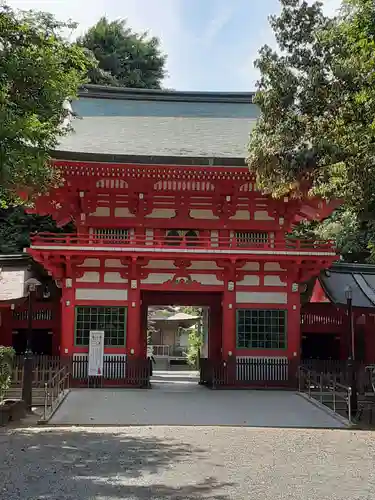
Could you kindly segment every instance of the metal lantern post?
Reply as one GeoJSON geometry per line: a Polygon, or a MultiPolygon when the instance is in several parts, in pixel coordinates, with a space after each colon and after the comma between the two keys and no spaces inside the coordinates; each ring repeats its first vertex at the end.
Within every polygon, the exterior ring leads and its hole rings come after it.
{"type": "Polygon", "coordinates": [[[350,286],[345,287],[345,293],[347,304],[347,312],[349,324],[349,347],[348,366],[348,370],[350,378],[351,394],[351,409],[353,415],[357,412],[358,406],[357,385],[355,363],[355,337],[353,317],[352,302],[352,290],[350,286]]]}
{"type": "Polygon", "coordinates": [[[28,323],[26,344],[26,348],[24,358],[24,363],[22,387],[22,399],[25,403],[28,410],[30,411],[32,407],[32,389],[33,367],[32,337],[33,333],[32,325],[33,317],[33,298],[38,286],[42,284],[36,278],[29,278],[25,283],[28,296],[28,323]]]}

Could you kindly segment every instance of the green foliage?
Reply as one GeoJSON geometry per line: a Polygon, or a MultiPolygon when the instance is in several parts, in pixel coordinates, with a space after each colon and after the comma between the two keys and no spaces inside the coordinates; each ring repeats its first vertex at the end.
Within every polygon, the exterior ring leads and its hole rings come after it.
{"type": "MultiPolygon", "coordinates": [[[[203,337],[199,323],[194,326],[189,333],[188,342],[187,361],[189,365],[195,368],[198,368],[199,357],[203,344],[203,337]]],[[[183,306],[180,311],[194,316],[202,317],[202,308],[195,306],[183,306]]]]}
{"type": "Polygon", "coordinates": [[[202,314],[202,309],[201,307],[193,306],[185,306],[181,307],[181,312],[186,313],[184,314],[189,314],[192,316],[201,316],[202,314]]]}
{"type": "Polygon", "coordinates": [[[17,208],[0,209],[0,254],[9,254],[22,253],[23,249],[30,246],[30,233],[39,232],[51,232],[55,233],[60,232],[74,232],[73,224],[69,224],[63,228],[58,228],[51,217],[40,216],[32,214],[26,214],[22,206],[17,208]]]}
{"type": "Polygon", "coordinates": [[[12,371],[13,359],[15,352],[13,348],[9,347],[0,346],[0,402],[4,398],[5,392],[9,389],[11,381],[12,371]]]}
{"type": "Polygon", "coordinates": [[[203,337],[199,330],[198,326],[196,325],[189,334],[188,340],[188,344],[187,361],[189,365],[198,368],[199,357],[203,344],[203,337]]]}
{"type": "Polygon", "coordinates": [[[373,218],[375,203],[375,64],[375,3],[371,0],[347,0],[339,17],[330,20],[322,14],[322,3],[310,4],[301,0],[281,0],[282,8],[281,14],[270,19],[280,50],[276,52],[266,46],[261,48],[256,65],[261,74],[255,101],[260,108],[261,116],[250,138],[248,162],[251,170],[256,173],[261,189],[276,196],[288,194],[302,196],[308,189],[311,194],[344,199],[347,207],[369,218],[373,218]]]}
{"type": "Polygon", "coordinates": [[[301,0],[281,0],[282,8],[281,15],[269,18],[279,46],[277,53],[267,46],[262,47],[255,65],[262,72],[255,99],[261,111],[260,118],[250,138],[248,164],[257,177],[260,188],[276,197],[287,195],[295,196],[316,195],[328,198],[340,198],[343,202],[343,208],[321,224],[302,225],[296,231],[301,236],[307,235],[335,239],[338,248],[346,260],[355,261],[374,260],[369,251],[374,249],[375,189],[375,16],[375,3],[371,0],[344,0],[340,14],[332,19],[324,17],[321,2],[311,4],[301,0]]]}
{"type": "Polygon", "coordinates": [[[17,12],[1,4],[0,11],[0,204],[19,203],[18,195],[19,191],[26,190],[38,193],[59,181],[50,166],[50,151],[56,147],[59,137],[68,132],[68,128],[62,125],[69,111],[66,107],[66,101],[76,97],[78,87],[82,84],[92,63],[86,56],[82,48],[65,40],[61,34],[62,30],[74,26],[56,21],[52,15],[40,12],[17,12]]]}
{"type": "Polygon", "coordinates": [[[371,251],[372,241],[375,241],[375,227],[373,221],[361,221],[353,209],[349,209],[344,207],[335,211],[332,216],[328,218],[321,223],[315,222],[308,222],[299,224],[294,230],[292,234],[293,237],[323,240],[333,240],[338,251],[345,261],[362,263],[365,262],[371,262],[374,260],[371,251]]]}
{"type": "Polygon", "coordinates": [[[147,33],[136,34],[127,25],[126,20],[109,21],[104,16],[78,40],[78,44],[90,51],[98,62],[98,66],[92,68],[89,72],[90,83],[108,85],[119,85],[127,87],[151,89],[157,89],[161,87],[161,83],[165,75],[165,67],[166,57],[161,53],[159,39],[154,37],[149,38],[147,33]]]}

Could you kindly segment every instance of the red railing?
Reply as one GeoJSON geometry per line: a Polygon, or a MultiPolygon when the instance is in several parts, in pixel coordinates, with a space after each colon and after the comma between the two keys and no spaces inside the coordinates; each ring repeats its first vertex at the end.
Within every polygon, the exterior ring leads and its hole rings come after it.
{"type": "Polygon", "coordinates": [[[310,332],[310,333],[319,332],[340,332],[346,325],[346,318],[342,311],[338,310],[331,304],[307,304],[301,314],[301,329],[303,333],[310,332]]]}
{"type": "Polygon", "coordinates": [[[230,237],[199,236],[195,237],[183,236],[179,237],[175,236],[167,236],[131,235],[122,237],[111,235],[85,235],[67,234],[39,233],[31,236],[31,247],[41,246],[56,247],[67,246],[80,247],[84,246],[123,247],[131,249],[139,247],[152,249],[159,248],[165,249],[170,248],[171,252],[176,249],[184,249],[189,250],[193,249],[212,250],[259,250],[317,252],[333,252],[333,241],[320,241],[291,239],[279,240],[271,240],[267,242],[245,242],[239,237],[234,236],[230,237]]]}

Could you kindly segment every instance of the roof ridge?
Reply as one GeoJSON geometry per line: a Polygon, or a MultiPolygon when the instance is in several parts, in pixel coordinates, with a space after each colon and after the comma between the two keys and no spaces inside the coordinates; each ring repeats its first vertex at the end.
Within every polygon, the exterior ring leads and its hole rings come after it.
{"type": "Polygon", "coordinates": [[[252,103],[255,92],[204,91],[186,91],[162,89],[146,89],[106,86],[101,85],[85,84],[79,91],[79,97],[84,98],[120,99],[133,100],[177,101],[194,102],[248,103],[252,103]]]}

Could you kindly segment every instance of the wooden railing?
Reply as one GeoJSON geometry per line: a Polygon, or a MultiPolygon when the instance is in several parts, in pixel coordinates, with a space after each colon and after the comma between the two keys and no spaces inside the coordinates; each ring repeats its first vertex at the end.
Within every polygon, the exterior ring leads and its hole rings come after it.
{"type": "Polygon", "coordinates": [[[103,364],[103,374],[99,377],[88,377],[88,357],[86,353],[79,355],[74,355],[70,360],[71,365],[72,383],[73,386],[100,387],[104,385],[108,386],[123,387],[131,386],[138,387],[148,387],[150,376],[150,362],[146,359],[135,358],[125,355],[104,355],[103,364]]]}
{"type": "Polygon", "coordinates": [[[348,419],[350,424],[356,415],[352,415],[351,399],[352,389],[347,383],[342,383],[337,374],[318,372],[300,365],[298,372],[298,388],[299,392],[304,393],[309,397],[317,400],[330,408],[336,413],[348,419]]]}
{"type": "MultiPolygon", "coordinates": [[[[33,321],[53,321],[53,310],[49,304],[48,308],[37,308],[33,312],[32,317],[33,321]]],[[[13,318],[14,322],[20,322],[28,320],[28,310],[13,310],[13,318]]]]}
{"type": "MultiPolygon", "coordinates": [[[[33,387],[37,387],[42,388],[46,382],[48,382],[60,369],[64,362],[64,360],[58,356],[46,356],[33,356],[33,362],[32,381],[33,387]]],[[[13,361],[13,374],[11,382],[11,387],[22,387],[24,365],[24,355],[16,355],[13,361]]]]}
{"type": "Polygon", "coordinates": [[[336,313],[333,311],[325,313],[319,313],[306,311],[302,311],[301,316],[301,324],[303,327],[314,326],[320,325],[330,327],[341,327],[345,325],[345,318],[342,314],[336,313]]]}
{"type": "Polygon", "coordinates": [[[87,235],[65,234],[39,233],[31,236],[31,247],[47,246],[52,249],[56,247],[59,249],[66,246],[80,247],[85,246],[105,246],[135,249],[140,248],[153,249],[157,248],[170,250],[171,252],[176,251],[196,249],[217,251],[218,250],[238,251],[240,253],[246,252],[246,250],[264,250],[310,252],[326,252],[333,253],[333,241],[322,241],[290,239],[280,240],[274,240],[267,242],[252,241],[244,242],[242,238],[232,237],[223,237],[199,236],[195,237],[183,236],[179,237],[169,236],[130,235],[122,238],[118,236],[109,235],[87,235]]]}
{"type": "Polygon", "coordinates": [[[153,356],[162,357],[168,357],[170,352],[170,346],[168,345],[153,345],[148,347],[152,348],[152,352],[153,356]]]}
{"type": "Polygon", "coordinates": [[[200,384],[213,388],[242,386],[268,388],[297,388],[297,379],[298,365],[297,361],[291,360],[284,358],[243,358],[237,359],[234,357],[225,361],[221,360],[212,360],[205,358],[201,358],[199,363],[200,369],[200,384]]]}
{"type": "MultiPolygon", "coordinates": [[[[350,384],[350,371],[348,367],[348,362],[345,360],[320,360],[311,359],[307,360],[302,360],[300,365],[304,368],[324,375],[335,376],[337,382],[346,385],[350,384]]],[[[354,367],[356,374],[358,392],[362,394],[374,393],[374,376],[372,366],[362,362],[355,362],[354,367]]]]}

